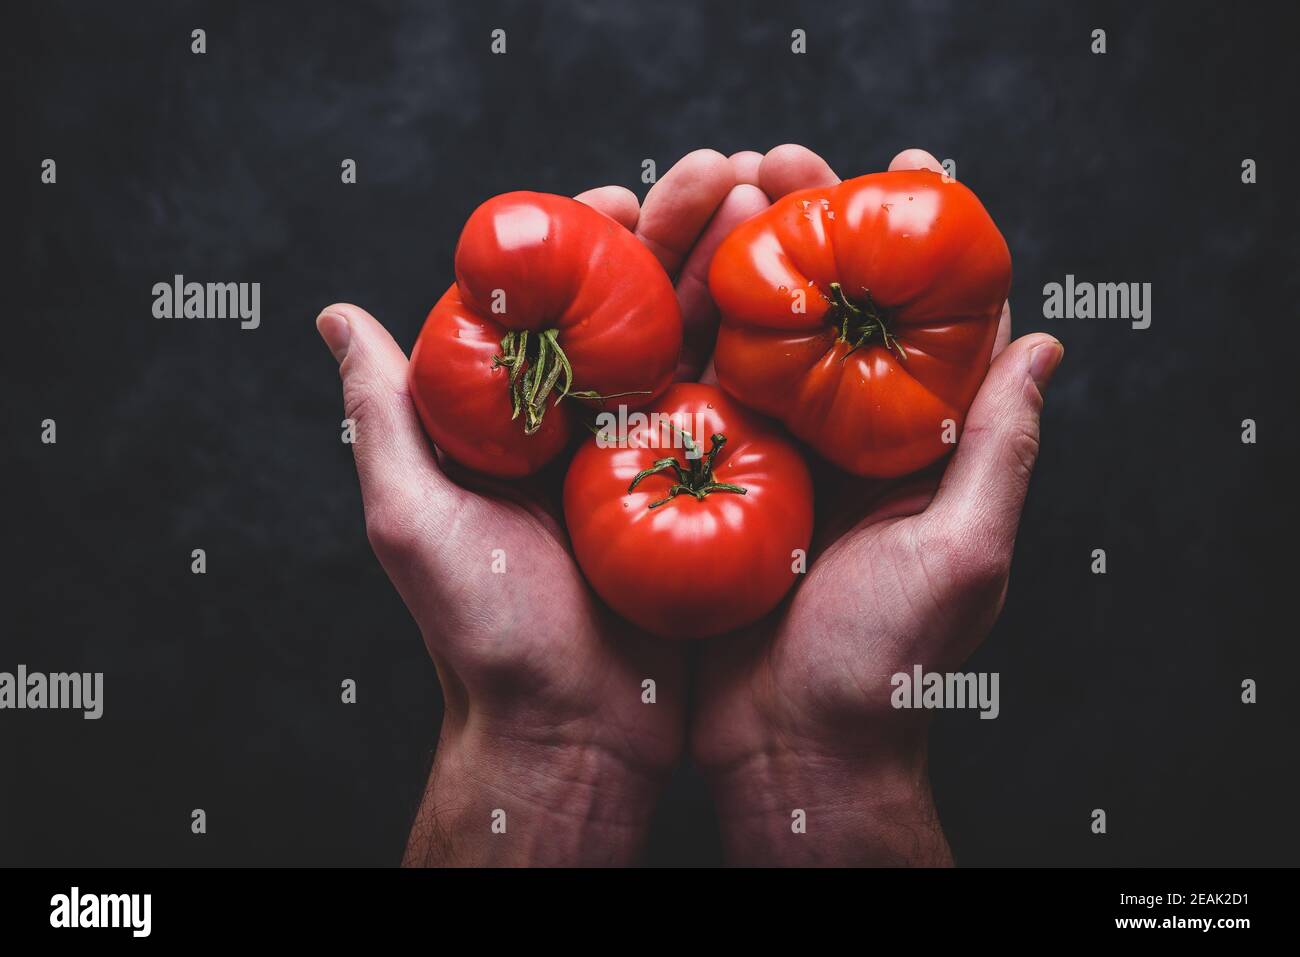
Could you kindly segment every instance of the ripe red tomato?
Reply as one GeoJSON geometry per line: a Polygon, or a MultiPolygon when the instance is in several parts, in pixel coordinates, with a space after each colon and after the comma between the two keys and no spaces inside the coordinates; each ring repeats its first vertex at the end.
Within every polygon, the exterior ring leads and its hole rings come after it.
{"type": "Polygon", "coordinates": [[[670,384],[682,341],[681,316],[672,284],[653,254],[627,230],[596,210],[565,196],[515,191],[486,200],[466,221],[455,252],[455,283],[430,311],[410,359],[410,389],[421,420],[432,439],[450,458],[478,471],[501,477],[520,477],[538,470],[562,451],[581,420],[574,403],[598,403],[600,397],[619,396],[633,408],[651,401],[670,384]]]}
{"type": "Polygon", "coordinates": [[[748,624],[774,608],[795,581],[795,549],[808,550],[813,518],[811,478],[800,453],[776,426],[734,402],[716,387],[693,383],[674,384],[640,421],[629,415],[624,441],[614,441],[621,432],[602,416],[596,423],[600,432],[579,449],[566,476],[563,507],[576,558],[594,590],[619,614],[653,633],[670,638],[705,637],[748,624]]]}
{"type": "Polygon", "coordinates": [[[1005,240],[976,196],[962,184],[928,170],[906,170],[866,175],[834,186],[793,192],[738,227],[720,246],[710,266],[709,287],[723,317],[714,358],[720,385],[745,404],[779,419],[829,461],[862,476],[895,477],[918,470],[948,453],[988,367],[1001,311],[1010,287],[1010,254],[1005,240]]]}

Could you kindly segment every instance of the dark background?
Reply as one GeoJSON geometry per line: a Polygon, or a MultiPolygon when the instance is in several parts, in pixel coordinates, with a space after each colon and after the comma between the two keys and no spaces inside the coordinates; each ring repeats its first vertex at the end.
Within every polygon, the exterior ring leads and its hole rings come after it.
{"type": "MultiPolygon", "coordinates": [[[[1270,4],[836,3],[626,3],[25,4],[4,14],[10,124],[3,370],[6,504],[0,670],[105,671],[106,712],[97,723],[66,712],[0,712],[0,862],[31,864],[395,864],[430,763],[441,701],[419,633],[367,547],[334,363],[312,327],[319,307],[342,298],[367,306],[409,348],[431,303],[446,286],[459,225],[483,198],[518,187],[570,194],[611,182],[643,192],[641,160],[653,157],[661,173],[691,148],[762,149],[795,140],[823,153],[843,176],[878,170],[907,145],[952,158],[1003,229],[1013,253],[1016,331],[1051,330],[1068,348],[1046,404],[1043,450],[1025,513],[1005,614],[970,668],[1001,672],[1002,717],[988,722],[964,711],[938,717],[931,763],[940,812],[961,864],[1293,864],[1300,860],[1296,805],[1295,616],[1297,263],[1293,29],[1270,4]],[[241,333],[236,322],[153,319],[151,286],[178,273],[199,281],[262,282],[262,328],[241,333]],[[1153,283],[1153,326],[1139,333],[1122,320],[1043,320],[1041,287],[1070,273],[1082,280],[1153,283]],[[492,28],[508,30],[509,54],[489,55],[492,28]],[[339,683],[356,678],[360,704],[340,705],[339,683]],[[1091,835],[1089,812],[1106,808],[1110,834],[1091,835]],[[1260,681],[1258,705],[1239,703],[1244,677],[1260,681]],[[208,811],[208,836],[189,834],[193,807],[208,811]],[[791,28],[808,31],[808,55],[789,53],[791,28]],[[358,160],[359,184],[339,183],[342,158],[358,160]],[[192,548],[208,550],[208,575],[189,573],[192,548]],[[39,184],[43,158],[58,160],[57,186],[39,184]],[[1090,551],[1107,549],[1109,574],[1090,574],[1090,551]],[[1244,417],[1259,421],[1259,444],[1240,443],[1244,417]],[[207,29],[208,54],[190,54],[192,28],[207,29]],[[1108,30],[1108,54],[1090,53],[1092,28],[1108,30]],[[58,420],[58,445],[39,443],[44,418],[58,420]],[[1240,183],[1245,157],[1259,162],[1259,184],[1240,183]]],[[[664,802],[651,844],[653,862],[716,862],[717,831],[700,782],[683,770],[664,802]]]]}

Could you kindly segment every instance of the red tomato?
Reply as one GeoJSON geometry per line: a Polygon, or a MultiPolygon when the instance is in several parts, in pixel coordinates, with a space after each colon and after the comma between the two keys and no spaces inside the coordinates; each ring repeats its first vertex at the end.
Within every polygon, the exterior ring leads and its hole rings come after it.
{"type": "Polygon", "coordinates": [[[421,419],[432,440],[450,457],[475,470],[502,477],[519,477],[535,472],[560,453],[581,421],[574,403],[598,404],[600,397],[620,396],[633,408],[654,400],[671,382],[681,344],[681,316],[672,284],[655,257],[627,230],[594,209],[565,196],[515,191],[484,202],[465,223],[455,254],[456,282],[429,313],[410,360],[410,389],[421,419]]]}
{"type": "Polygon", "coordinates": [[[722,316],[715,357],[719,385],[747,405],[777,418],[831,462],[862,476],[896,477],[922,468],[948,453],[988,367],[1001,311],[1010,289],[1011,266],[1008,245],[978,199],[966,186],[928,170],[884,172],[790,194],[738,227],[720,246],[711,264],[708,284],[722,316]]]}
{"type": "Polygon", "coordinates": [[[647,630],[669,638],[707,637],[750,623],[774,608],[796,580],[794,549],[808,550],[813,518],[811,478],[801,455],[777,427],[734,402],[717,388],[696,383],[674,384],[639,423],[629,416],[625,442],[610,442],[619,432],[602,417],[596,423],[601,432],[579,448],[566,476],[563,508],[576,557],[593,589],[619,614],[647,630]]]}

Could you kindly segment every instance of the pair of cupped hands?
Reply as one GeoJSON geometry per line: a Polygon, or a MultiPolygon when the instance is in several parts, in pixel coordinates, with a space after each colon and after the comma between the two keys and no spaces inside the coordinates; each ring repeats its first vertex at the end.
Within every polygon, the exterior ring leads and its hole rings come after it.
{"type": "MultiPolygon", "coordinates": [[[[1063,352],[1059,341],[1039,333],[1010,342],[1010,314],[1004,306],[991,368],[972,406],[956,451],[944,465],[900,482],[864,481],[815,463],[817,525],[806,574],[776,612],[752,626],[707,642],[683,645],[641,633],[603,606],[583,581],[559,517],[558,489],[544,483],[494,483],[463,473],[438,456],[422,429],[407,389],[407,357],[380,323],[357,305],[334,304],[322,311],[316,326],[340,364],[346,416],[355,421],[355,452],[370,544],[419,625],[444,691],[445,711],[432,771],[410,834],[404,864],[633,864],[642,851],[654,806],[671,770],[688,755],[710,784],[728,862],[754,864],[947,864],[952,858],[936,815],[928,779],[924,714],[891,707],[893,673],[956,669],[985,637],[1003,604],[1017,526],[1038,447],[1042,393],[1063,352]],[[491,571],[497,549],[505,554],[506,574],[491,571]]],[[[678,379],[712,381],[710,355],[718,318],[705,281],[713,252],[733,227],[791,191],[839,182],[825,161],[800,145],[784,145],[765,154],[697,151],[684,157],[639,200],[628,189],[607,185],[576,197],[636,233],[674,279],[686,330],[678,379]]],[[[942,168],[932,155],[912,148],[894,157],[890,169],[942,168]]]]}

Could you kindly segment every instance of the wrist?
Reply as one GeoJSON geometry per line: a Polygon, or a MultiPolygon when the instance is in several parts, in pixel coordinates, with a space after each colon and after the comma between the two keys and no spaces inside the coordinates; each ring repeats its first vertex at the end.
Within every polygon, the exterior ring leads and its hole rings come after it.
{"type": "Polygon", "coordinates": [[[953,860],[936,813],[928,776],[927,752],[924,730],[910,739],[851,753],[776,747],[752,754],[709,775],[728,863],[755,866],[950,866],[953,860]]]}
{"type": "Polygon", "coordinates": [[[425,793],[412,828],[403,862],[404,866],[609,866],[633,863],[641,851],[651,813],[663,783],[660,773],[635,767],[590,740],[533,736],[497,727],[478,727],[471,721],[451,727],[445,724],[425,793]]]}

